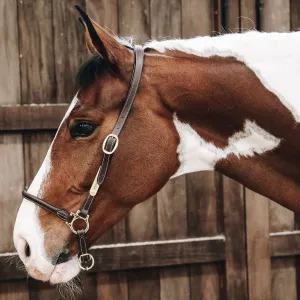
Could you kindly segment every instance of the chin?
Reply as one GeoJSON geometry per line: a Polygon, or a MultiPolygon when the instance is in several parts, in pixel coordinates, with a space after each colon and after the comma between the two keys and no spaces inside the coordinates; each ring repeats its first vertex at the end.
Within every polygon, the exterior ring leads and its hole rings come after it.
{"type": "Polygon", "coordinates": [[[51,284],[55,284],[66,283],[71,280],[75,277],[80,273],[80,268],[78,264],[78,259],[75,255],[72,259],[64,263],[57,265],[53,271],[50,276],[49,281],[51,284]]]}

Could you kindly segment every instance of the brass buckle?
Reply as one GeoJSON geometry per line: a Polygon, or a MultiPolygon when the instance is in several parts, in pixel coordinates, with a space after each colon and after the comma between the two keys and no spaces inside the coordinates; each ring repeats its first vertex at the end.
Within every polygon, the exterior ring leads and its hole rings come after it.
{"type": "Polygon", "coordinates": [[[73,233],[77,234],[77,232],[74,228],[73,225],[76,220],[80,220],[79,219],[84,221],[86,225],[86,228],[84,230],[85,234],[89,229],[89,215],[87,215],[87,217],[83,218],[85,217],[80,216],[80,211],[78,210],[75,214],[73,213],[70,214],[73,218],[71,222],[66,222],[66,223],[70,228],[73,233]]]}
{"type": "Polygon", "coordinates": [[[102,149],[104,153],[110,155],[114,153],[118,146],[119,140],[117,135],[113,134],[109,134],[105,139],[102,146],[102,149]],[[106,150],[105,147],[107,142],[110,137],[114,138],[116,141],[114,146],[112,150],[110,151],[106,150]]]}
{"type": "Polygon", "coordinates": [[[83,270],[87,271],[91,269],[94,265],[94,257],[89,253],[85,253],[87,254],[81,254],[78,258],[79,263],[78,263],[80,268],[83,270]],[[88,266],[84,266],[83,263],[82,258],[84,257],[88,257],[88,261],[91,261],[91,264],[88,266]]]}

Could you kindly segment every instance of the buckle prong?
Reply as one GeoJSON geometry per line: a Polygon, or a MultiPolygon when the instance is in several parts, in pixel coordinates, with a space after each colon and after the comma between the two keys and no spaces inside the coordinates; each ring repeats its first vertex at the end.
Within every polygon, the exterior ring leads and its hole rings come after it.
{"type": "Polygon", "coordinates": [[[85,234],[89,229],[89,215],[86,216],[88,217],[84,217],[80,216],[80,212],[79,210],[75,213],[73,213],[69,214],[73,217],[71,221],[72,222],[66,222],[66,224],[70,227],[71,231],[77,235],[78,234],[76,230],[74,228],[74,222],[77,220],[83,220],[85,222],[86,226],[84,230],[85,234]]]}

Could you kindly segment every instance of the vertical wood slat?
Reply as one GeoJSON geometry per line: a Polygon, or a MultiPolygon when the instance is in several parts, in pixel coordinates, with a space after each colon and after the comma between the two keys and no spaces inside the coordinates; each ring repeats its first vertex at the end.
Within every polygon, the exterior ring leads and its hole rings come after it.
{"type": "Polygon", "coordinates": [[[81,64],[87,56],[87,52],[84,37],[84,30],[78,19],[78,12],[74,7],[75,3],[81,5],[84,10],[85,6],[85,0],[79,0],[57,1],[53,0],[53,21],[54,53],[55,61],[54,59],[55,73],[55,102],[60,101],[64,103],[70,103],[76,93],[75,88],[75,76],[81,64]]]}
{"type": "MultiPolygon", "coordinates": [[[[181,176],[171,180],[167,184],[157,195],[158,207],[158,225],[159,239],[165,240],[170,239],[183,238],[187,236],[187,206],[185,188],[186,176],[181,176]]],[[[161,268],[160,273],[160,283],[161,289],[160,294],[161,300],[174,299],[180,299],[184,300],[190,298],[189,280],[188,273],[188,268],[183,266],[175,267],[161,268]]]]}
{"type": "MultiPolygon", "coordinates": [[[[218,216],[219,218],[218,209],[218,195],[221,191],[217,189],[220,187],[219,182],[222,179],[220,174],[213,172],[203,172],[199,173],[193,173],[186,176],[187,181],[186,185],[187,197],[189,229],[189,237],[212,236],[219,234],[218,229],[218,216]]],[[[191,300],[205,299],[210,300],[218,299],[222,298],[221,291],[221,277],[219,264],[207,264],[203,265],[190,265],[190,276],[191,300]]]]}
{"type": "Polygon", "coordinates": [[[290,26],[292,31],[296,31],[300,30],[300,2],[297,0],[290,0],[290,26]]]}
{"type": "MultiPolygon", "coordinates": [[[[0,206],[1,204],[0,219],[1,237],[0,252],[7,252],[13,249],[12,235],[15,219],[21,198],[19,193],[24,185],[24,179],[23,166],[24,162],[23,157],[22,137],[21,134],[0,134],[0,168],[1,172],[0,177],[0,206]]],[[[6,0],[0,2],[0,16],[1,20],[0,27],[0,35],[2,40],[0,44],[0,63],[1,67],[0,78],[0,105],[7,104],[12,105],[17,104],[21,104],[20,85],[19,51],[18,46],[18,13],[16,0],[6,0]]],[[[0,282],[0,300],[14,300],[29,299],[29,294],[26,282],[16,281],[10,282],[0,282]]]]}
{"type": "MultiPolygon", "coordinates": [[[[48,0],[44,2],[33,0],[29,2],[22,1],[18,1],[19,17],[20,46],[21,68],[21,95],[23,104],[37,103],[39,101],[46,103],[52,103],[55,96],[55,84],[54,61],[52,7],[52,1],[48,0]]],[[[25,185],[29,186],[42,162],[52,139],[52,135],[48,133],[35,134],[27,133],[24,137],[25,180],[25,185]]],[[[57,297],[55,289],[47,287],[42,283],[35,281],[31,281],[29,285],[30,289],[30,299],[42,299],[46,297],[57,297]]]]}
{"type": "Polygon", "coordinates": [[[239,300],[248,299],[247,282],[246,244],[245,229],[245,213],[244,190],[243,186],[227,177],[223,176],[224,206],[224,228],[226,239],[225,256],[226,254],[226,287],[227,299],[234,300],[239,300]]]}
{"type": "MultiPolygon", "coordinates": [[[[272,260],[272,299],[276,300],[283,299],[288,299],[293,300],[297,298],[296,283],[296,279],[295,258],[281,258],[272,260]]],[[[290,0],[278,0],[272,1],[268,0],[264,1],[262,29],[264,31],[289,31],[290,27],[290,0]]],[[[270,201],[269,206],[270,214],[270,231],[273,232],[290,230],[294,230],[294,213],[274,202],[270,201]]]]}

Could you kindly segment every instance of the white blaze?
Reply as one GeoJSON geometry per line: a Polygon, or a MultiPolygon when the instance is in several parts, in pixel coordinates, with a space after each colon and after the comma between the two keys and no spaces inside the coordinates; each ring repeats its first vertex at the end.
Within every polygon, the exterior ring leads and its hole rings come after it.
{"type": "MultiPolygon", "coordinates": [[[[39,207],[33,203],[25,199],[24,198],[19,209],[14,228],[14,244],[21,259],[24,263],[29,273],[36,268],[40,274],[38,279],[46,281],[49,280],[51,274],[59,278],[59,276],[53,272],[54,268],[59,270],[64,267],[60,265],[55,268],[51,263],[44,250],[44,234],[41,229],[37,215],[39,207]],[[29,244],[31,253],[30,257],[26,257],[24,251],[26,243],[29,244]]],[[[28,192],[43,199],[43,183],[51,170],[51,153],[52,145],[55,140],[55,137],[49,148],[45,158],[39,170],[29,188],[28,192]]],[[[72,101],[61,123],[61,125],[68,116],[78,101],[77,94],[72,101]]],[[[76,269],[77,273],[73,275],[70,279],[78,273],[77,267],[76,269]]],[[[72,260],[66,263],[69,264],[75,260],[72,260]]],[[[74,267],[69,269],[74,272],[74,267]]],[[[32,277],[37,276],[33,274],[30,274],[32,277]]]]}

